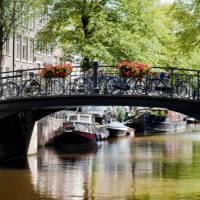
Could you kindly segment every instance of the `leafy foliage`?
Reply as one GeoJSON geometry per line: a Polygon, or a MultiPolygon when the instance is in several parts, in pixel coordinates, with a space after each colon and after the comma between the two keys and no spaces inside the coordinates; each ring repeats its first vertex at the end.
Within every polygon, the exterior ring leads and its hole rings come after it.
{"type": "Polygon", "coordinates": [[[76,54],[80,55],[88,62],[96,59],[108,64],[116,63],[122,60],[135,60],[152,64],[158,64],[163,50],[163,46],[159,39],[155,17],[155,11],[158,7],[155,0],[137,0],[133,1],[129,0],[81,0],[60,0],[56,1],[46,1],[53,7],[51,15],[48,25],[40,32],[40,37],[44,42],[55,43],[55,41],[63,47],[66,56],[72,54],[76,54]]]}
{"type": "Polygon", "coordinates": [[[173,5],[167,4],[160,4],[158,0],[67,0],[41,0],[44,4],[49,5],[52,9],[49,22],[45,28],[40,33],[39,38],[44,42],[52,43],[56,45],[60,45],[64,51],[63,57],[68,57],[71,55],[79,55],[84,58],[82,62],[86,65],[93,60],[99,60],[107,64],[114,64],[123,60],[136,61],[153,65],[171,66],[178,67],[199,68],[200,60],[198,56],[200,52],[200,0],[177,0],[173,5]]]}

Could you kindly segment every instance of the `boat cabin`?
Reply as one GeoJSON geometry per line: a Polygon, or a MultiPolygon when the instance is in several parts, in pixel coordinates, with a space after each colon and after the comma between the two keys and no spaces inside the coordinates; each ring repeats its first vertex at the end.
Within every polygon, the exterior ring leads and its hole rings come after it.
{"type": "Polygon", "coordinates": [[[72,122],[74,127],[74,131],[82,132],[86,133],[95,134],[95,128],[93,124],[86,123],[80,122],[72,122]]]}
{"type": "Polygon", "coordinates": [[[95,134],[95,128],[94,124],[95,120],[94,116],[86,114],[71,114],[67,117],[67,121],[65,122],[63,122],[63,127],[65,132],[70,132],[75,131],[82,132],[86,133],[95,134]]]}
{"type": "Polygon", "coordinates": [[[94,124],[95,122],[95,117],[93,115],[87,114],[71,114],[67,116],[67,120],[65,121],[72,122],[72,121],[75,122],[73,121],[82,122],[94,124]]]}

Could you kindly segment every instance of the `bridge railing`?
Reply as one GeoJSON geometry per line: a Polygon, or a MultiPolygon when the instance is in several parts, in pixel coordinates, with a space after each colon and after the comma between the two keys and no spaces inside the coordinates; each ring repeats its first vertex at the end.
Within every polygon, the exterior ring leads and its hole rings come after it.
{"type": "Polygon", "coordinates": [[[81,71],[79,66],[74,66],[74,69],[71,75],[65,78],[59,77],[61,78],[44,78],[40,76],[40,69],[35,69],[19,70],[7,72],[2,72],[0,75],[0,100],[16,99],[21,98],[31,98],[43,96],[72,95],[138,95],[142,95],[157,96],[175,98],[182,98],[198,100],[200,95],[200,71],[187,69],[154,67],[151,71],[151,73],[145,76],[125,77],[121,77],[119,70],[114,66],[107,66],[103,65],[99,66],[97,62],[90,71],[81,71]]]}

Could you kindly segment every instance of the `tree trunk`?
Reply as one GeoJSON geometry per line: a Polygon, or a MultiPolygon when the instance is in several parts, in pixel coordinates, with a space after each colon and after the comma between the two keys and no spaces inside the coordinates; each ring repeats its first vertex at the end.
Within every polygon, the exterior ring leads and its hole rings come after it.
{"type": "Polygon", "coordinates": [[[91,67],[91,63],[89,58],[88,57],[84,57],[84,58],[81,64],[81,67],[83,71],[88,71],[91,67]]]}
{"type": "MultiPolygon", "coordinates": [[[[85,39],[88,39],[91,35],[90,30],[89,32],[88,28],[90,17],[88,15],[83,13],[81,17],[82,25],[85,39]]],[[[90,60],[86,55],[83,59],[81,66],[82,70],[85,71],[86,71],[91,68],[90,60]]]]}

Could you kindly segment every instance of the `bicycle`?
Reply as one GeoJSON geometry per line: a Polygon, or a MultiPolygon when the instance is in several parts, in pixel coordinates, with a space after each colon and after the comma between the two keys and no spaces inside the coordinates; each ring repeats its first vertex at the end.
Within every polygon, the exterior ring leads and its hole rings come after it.
{"type": "Polygon", "coordinates": [[[135,78],[131,78],[115,77],[110,77],[105,84],[106,92],[106,94],[118,94],[122,95],[127,94],[133,94],[135,89],[135,78]]]}
{"type": "Polygon", "coordinates": [[[161,86],[159,82],[160,80],[161,79],[156,76],[147,76],[143,78],[138,78],[135,83],[135,90],[137,94],[143,94],[147,95],[152,94],[150,95],[155,95],[159,94],[161,89],[162,89],[162,84],[161,86]]]}
{"type": "Polygon", "coordinates": [[[59,78],[53,77],[51,78],[46,78],[42,81],[40,82],[44,82],[41,85],[41,89],[40,94],[43,95],[47,96],[56,95],[61,95],[65,94],[66,90],[67,90],[65,86],[65,79],[63,78],[59,78]]]}
{"type": "Polygon", "coordinates": [[[13,82],[7,81],[3,83],[4,82],[2,82],[4,78],[1,80],[0,89],[0,98],[3,99],[11,99],[15,97],[16,96],[15,93],[16,93],[14,89],[16,88],[16,84],[13,82]]]}
{"type": "Polygon", "coordinates": [[[75,79],[72,84],[72,93],[75,94],[89,94],[93,92],[95,90],[93,89],[97,89],[99,94],[100,94],[104,93],[105,89],[105,84],[107,80],[110,76],[106,76],[105,74],[98,73],[97,80],[97,87],[98,88],[94,88],[93,78],[93,74],[89,72],[86,72],[85,74],[75,79]]]}
{"type": "Polygon", "coordinates": [[[8,85],[10,85],[6,88],[10,90],[9,95],[10,97],[14,98],[26,96],[31,97],[38,96],[39,92],[40,94],[40,89],[41,87],[39,83],[35,80],[29,79],[30,80],[23,81],[19,83],[17,83],[13,81],[7,82],[8,85]]]}
{"type": "Polygon", "coordinates": [[[158,81],[158,85],[159,84],[161,89],[160,91],[160,95],[173,96],[171,95],[178,97],[184,98],[189,97],[191,97],[190,90],[190,81],[187,79],[190,78],[190,75],[180,74],[174,74],[173,77],[168,75],[169,76],[163,76],[163,78],[158,81]]]}

